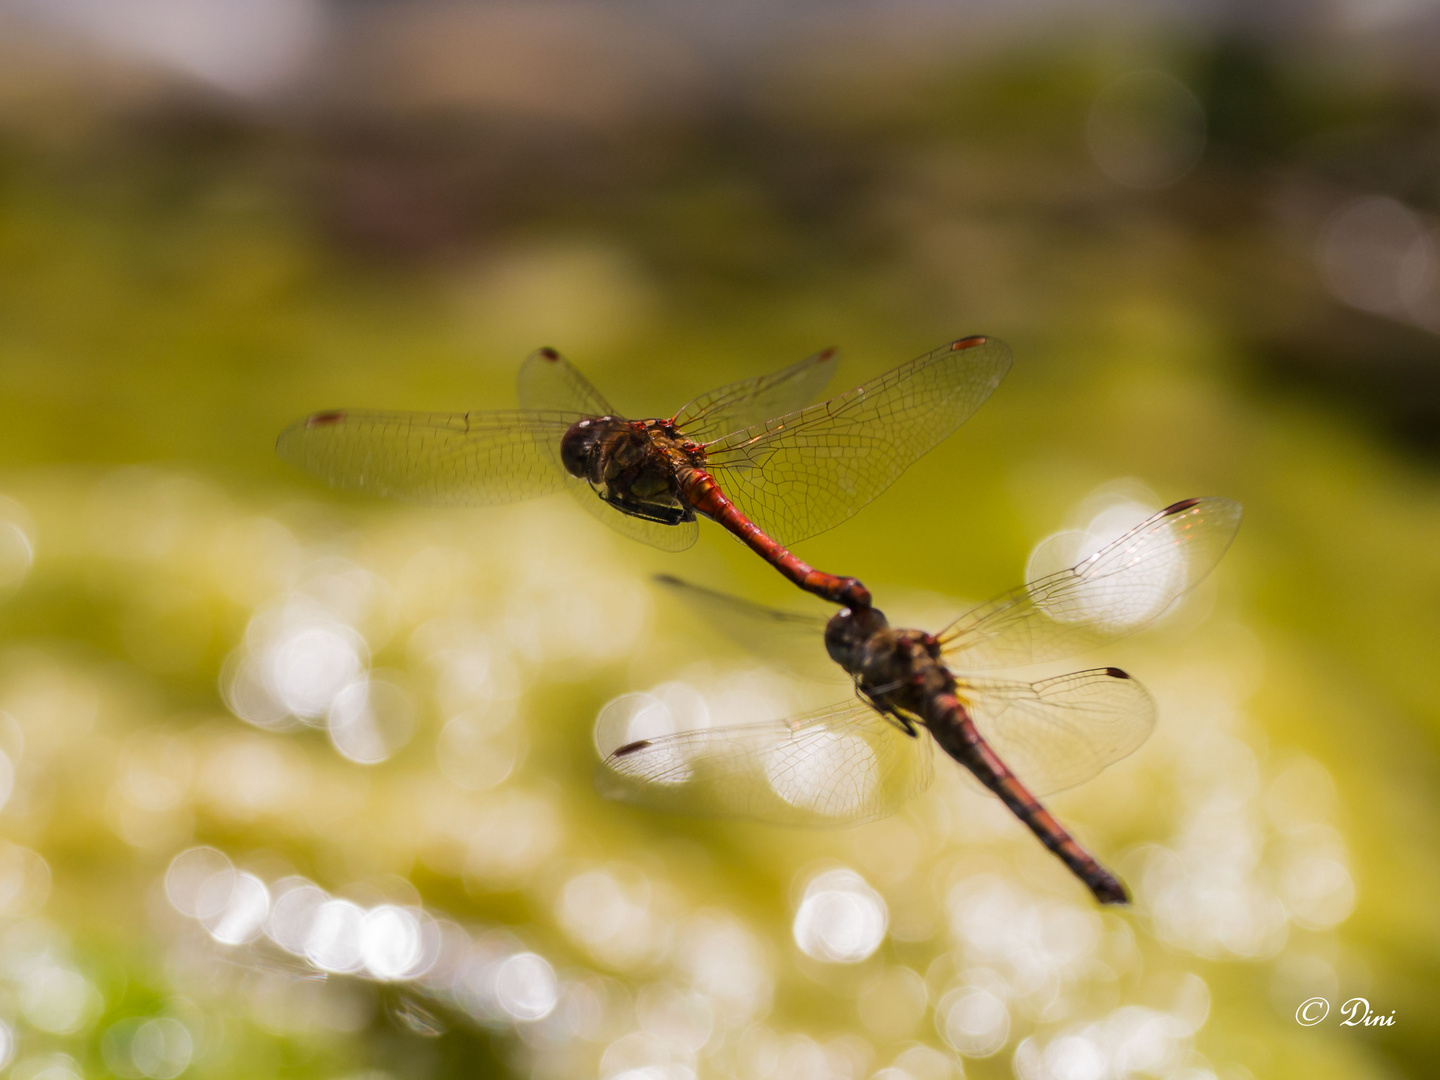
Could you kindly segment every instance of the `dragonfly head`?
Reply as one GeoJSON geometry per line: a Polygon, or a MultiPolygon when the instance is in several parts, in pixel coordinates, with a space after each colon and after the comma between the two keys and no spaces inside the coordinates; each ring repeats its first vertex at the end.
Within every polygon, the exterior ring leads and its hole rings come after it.
{"type": "Polygon", "coordinates": [[[853,673],[860,665],[864,648],[875,634],[888,628],[888,623],[882,611],[868,606],[842,609],[828,621],[825,632],[825,644],[830,657],[838,664],[853,673]]]}
{"type": "Polygon", "coordinates": [[[578,478],[591,479],[592,463],[601,439],[609,429],[608,418],[585,418],[571,426],[561,440],[560,453],[562,463],[567,472],[578,478]]]}

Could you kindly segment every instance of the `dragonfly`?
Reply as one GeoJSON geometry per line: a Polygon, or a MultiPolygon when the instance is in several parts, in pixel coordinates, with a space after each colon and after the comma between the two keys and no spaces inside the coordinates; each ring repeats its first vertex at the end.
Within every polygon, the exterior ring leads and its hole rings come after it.
{"type": "Polygon", "coordinates": [[[605,706],[596,729],[622,741],[606,755],[596,780],[605,796],[676,812],[750,818],[785,824],[838,824],[884,817],[929,784],[934,774],[930,738],[1001,800],[1103,903],[1128,903],[1126,888],[1045,809],[1038,797],[1081,784],[1139,748],[1155,725],[1155,703],[1141,683],[1119,668],[1101,667],[1031,682],[977,674],[1057,660],[1135,632],[1157,619],[1213,569],[1233,539],[1241,518],[1240,504],[1222,497],[1177,501],[1070,568],[1032,581],[969,611],[938,633],[892,628],[879,608],[844,608],[828,620],[766,608],[674,580],[664,579],[736,635],[767,650],[783,639],[799,637],[815,646],[822,635],[828,656],[854,681],[854,698],[787,719],[676,731],[662,701],[632,693],[605,706]]]}
{"type": "Polygon", "coordinates": [[[808,406],[831,379],[835,350],[826,350],[769,375],[750,378],[701,395],[667,418],[631,420],[621,416],[574,366],[552,349],[541,349],[527,358],[518,375],[521,410],[430,413],[342,409],[318,412],[289,426],[277,439],[279,456],[336,486],[428,505],[475,506],[505,504],[566,489],[612,528],[667,551],[682,551],[696,542],[698,514],[722,525],[799,587],[835,603],[868,607],[872,596],[858,580],[817,571],[787,549],[844,521],[890,486],[907,467],[962,425],[993,392],[1011,365],[1010,348],[996,338],[973,335],[950,343],[836,397],[808,406]]]}

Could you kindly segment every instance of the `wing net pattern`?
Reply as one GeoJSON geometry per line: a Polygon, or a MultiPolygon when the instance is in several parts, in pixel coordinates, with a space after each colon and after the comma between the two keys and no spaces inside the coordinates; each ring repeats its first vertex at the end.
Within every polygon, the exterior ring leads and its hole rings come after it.
{"type": "Polygon", "coordinates": [[[460,506],[500,505],[558,491],[573,483],[559,466],[551,448],[578,417],[571,414],[538,412],[408,413],[352,410],[317,414],[284,430],[277,443],[278,456],[335,486],[427,505],[460,506]]]}
{"type": "Polygon", "coordinates": [[[815,354],[777,372],[740,381],[710,392],[691,401],[675,414],[675,424],[686,437],[701,443],[765,422],[776,416],[796,411],[813,401],[829,382],[835,369],[834,349],[815,354]]]}
{"type": "Polygon", "coordinates": [[[522,409],[570,412],[586,416],[614,415],[605,398],[567,359],[550,349],[541,349],[531,354],[522,364],[517,376],[517,390],[522,409]]]}
{"type": "Polygon", "coordinates": [[[724,491],[749,518],[780,543],[788,545],[834,527],[886,489],[908,466],[958,428],[989,397],[1011,365],[1009,349],[1001,342],[991,338],[975,344],[952,343],[833,399],[730,434],[706,445],[706,462],[724,491]]]}
{"type": "Polygon", "coordinates": [[[738,817],[792,825],[830,825],[868,820],[892,813],[903,801],[930,783],[932,755],[928,739],[913,739],[899,733],[867,704],[852,700],[787,720],[687,731],[651,739],[625,753],[612,753],[602,764],[598,784],[605,795],[663,810],[702,816],[738,817]]]}
{"type": "Polygon", "coordinates": [[[1224,498],[1202,498],[1165,509],[1074,567],[1039,579],[973,609],[938,635],[955,668],[970,671],[1021,666],[1065,657],[1134,632],[1158,618],[1170,605],[1200,582],[1218,562],[1239,528],[1240,504],[1224,498]]]}
{"type": "Polygon", "coordinates": [[[1155,724],[1155,703],[1141,683],[1113,669],[1092,669],[1032,683],[966,680],[959,690],[979,730],[999,756],[1033,794],[1044,795],[1083,783],[1138,748],[1148,737],[1155,724]]]}

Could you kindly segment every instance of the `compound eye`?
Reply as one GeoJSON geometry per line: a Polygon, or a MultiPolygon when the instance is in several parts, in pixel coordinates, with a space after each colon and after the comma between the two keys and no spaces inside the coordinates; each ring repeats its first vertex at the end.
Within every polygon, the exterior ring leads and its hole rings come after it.
{"type": "Polygon", "coordinates": [[[562,438],[560,452],[562,464],[570,475],[583,479],[588,478],[590,456],[598,433],[591,420],[586,419],[578,422],[571,427],[562,438]]]}
{"type": "Polygon", "coordinates": [[[832,660],[848,670],[853,666],[853,659],[856,633],[850,609],[844,609],[829,620],[824,635],[826,649],[832,660]]]}

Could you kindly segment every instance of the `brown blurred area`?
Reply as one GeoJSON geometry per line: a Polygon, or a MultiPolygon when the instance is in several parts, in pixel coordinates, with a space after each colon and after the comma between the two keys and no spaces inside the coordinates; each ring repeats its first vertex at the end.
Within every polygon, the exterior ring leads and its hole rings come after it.
{"type": "MultiPolygon", "coordinates": [[[[1435,253],[1439,19],[1419,3],[1132,8],[1127,6],[870,4],[820,5],[353,3],[13,1],[5,6],[0,112],[11,146],[42,146],[56,169],[141,184],[146,159],[182,159],[193,183],[242,161],[345,258],[437,264],[468,259],[532,234],[579,228],[617,235],[673,304],[702,303],[707,287],[766,288],[766,281],[864,268],[943,318],[949,296],[992,323],[1055,317],[1056,245],[1146,259],[1148,238],[1185,248],[1207,265],[1193,282],[1240,339],[1256,380],[1276,392],[1318,392],[1370,416],[1411,445],[1433,450],[1440,425],[1440,280],[1435,253]],[[1103,91],[1136,62],[1177,71],[1200,107],[1201,154],[1182,184],[1163,173],[1178,134],[1152,86],[1106,105],[1103,91]],[[1159,156],[1159,174],[1115,179],[1095,157],[1097,131],[1123,154],[1159,156]],[[1345,291],[1345,264],[1397,279],[1366,296],[1345,291]],[[1390,199],[1375,221],[1335,225],[1345,206],[1364,197],[1390,199]]],[[[179,198],[183,175],[152,196],[179,198]]]]}

